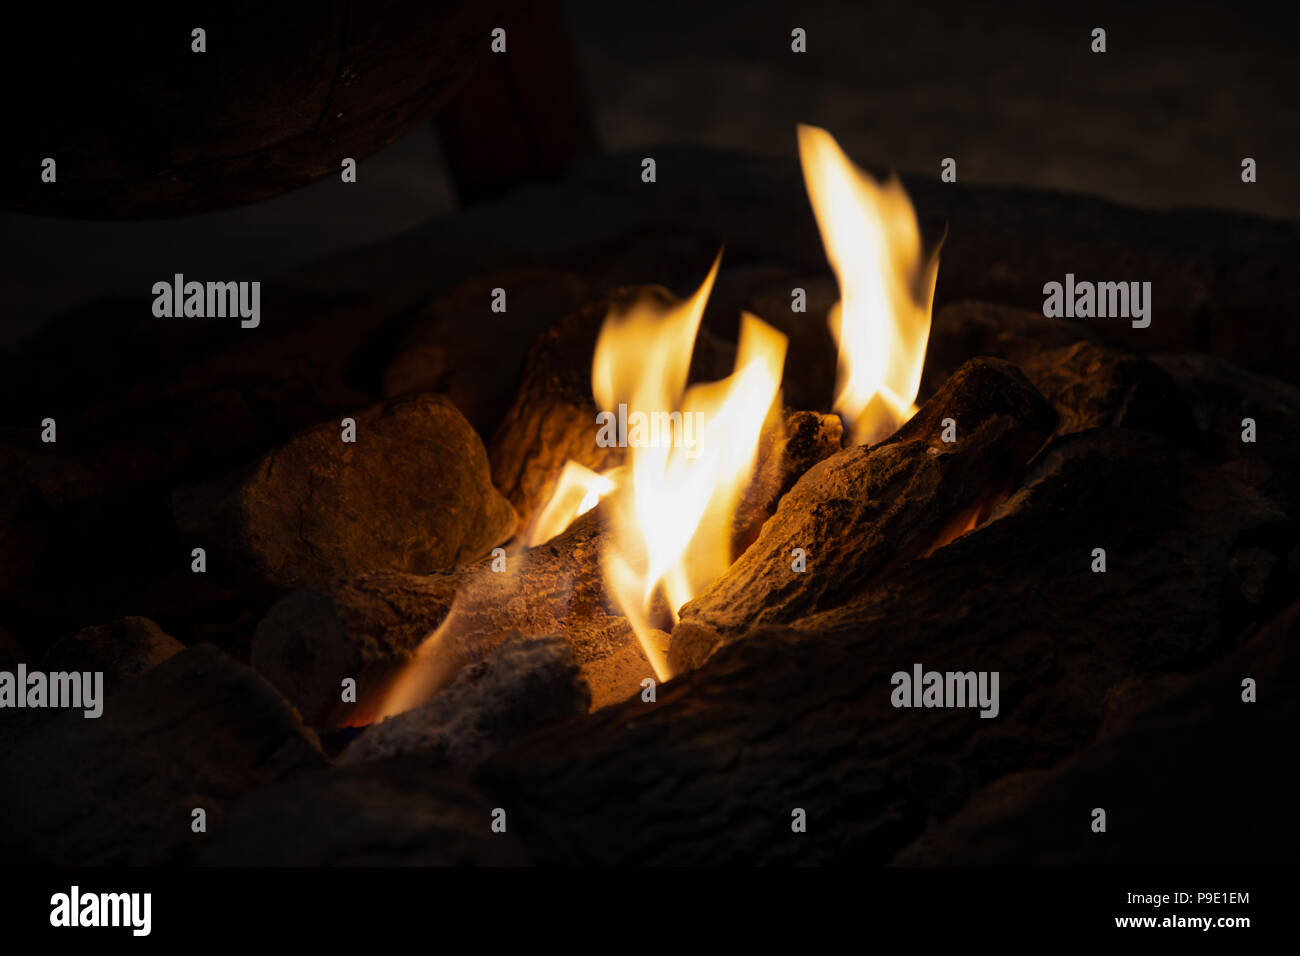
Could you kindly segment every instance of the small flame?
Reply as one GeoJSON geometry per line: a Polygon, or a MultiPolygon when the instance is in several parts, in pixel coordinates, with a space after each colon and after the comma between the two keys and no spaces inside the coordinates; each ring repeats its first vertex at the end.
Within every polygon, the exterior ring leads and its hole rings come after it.
{"type": "Polygon", "coordinates": [[[860,444],[877,442],[890,434],[914,414],[931,322],[931,312],[938,267],[938,249],[925,258],[915,211],[900,181],[893,175],[882,184],[854,164],[825,129],[800,124],[798,142],[804,178],[830,264],[836,274],[842,298],[827,316],[839,348],[839,373],[835,407],[850,423],[854,440],[860,444]]]}
{"type": "Polygon", "coordinates": [[[625,404],[632,414],[674,416],[679,437],[692,422],[702,422],[693,442],[671,441],[629,442],[629,465],[618,490],[610,499],[613,539],[603,558],[608,586],[631,623],[659,679],[670,677],[665,653],[653,623],[661,599],[674,622],[678,609],[724,572],[731,562],[730,531],[733,512],[754,467],[761,432],[778,396],[787,338],[752,315],[744,313],[734,373],[722,381],[685,388],[695,336],[719,267],[720,255],[701,286],[688,301],[667,309],[643,299],[621,313],[611,313],[600,333],[593,361],[593,392],[605,409],[625,404]]]}
{"type": "Polygon", "coordinates": [[[578,517],[588,512],[616,487],[610,473],[600,474],[572,460],[566,462],[550,498],[533,519],[523,537],[524,548],[532,548],[549,540],[562,532],[578,517]]]}

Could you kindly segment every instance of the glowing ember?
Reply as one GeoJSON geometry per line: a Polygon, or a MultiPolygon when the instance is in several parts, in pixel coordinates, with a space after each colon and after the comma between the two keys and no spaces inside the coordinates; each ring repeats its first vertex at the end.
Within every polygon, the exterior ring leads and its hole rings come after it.
{"type": "Polygon", "coordinates": [[[888,436],[913,415],[929,333],[939,251],[924,258],[916,215],[904,189],[895,175],[882,184],[851,162],[827,130],[800,124],[798,142],[805,181],[830,263],[836,274],[842,298],[829,312],[828,320],[839,347],[839,375],[835,407],[850,424],[855,443],[874,443],[888,436]]]}

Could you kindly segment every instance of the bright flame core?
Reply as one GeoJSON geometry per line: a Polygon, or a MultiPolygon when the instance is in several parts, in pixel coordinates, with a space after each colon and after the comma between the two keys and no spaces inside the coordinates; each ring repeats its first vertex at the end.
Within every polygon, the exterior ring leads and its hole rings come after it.
{"type": "Polygon", "coordinates": [[[610,474],[599,474],[572,460],[566,462],[549,499],[532,520],[523,537],[524,548],[531,548],[543,543],[562,532],[578,517],[595,507],[602,498],[614,490],[616,484],[610,474]]]}
{"type": "Polygon", "coordinates": [[[609,410],[626,403],[631,415],[681,412],[674,435],[682,435],[682,423],[698,421],[702,424],[691,445],[684,441],[630,442],[626,476],[609,500],[613,538],[604,556],[605,576],[611,592],[626,614],[660,680],[670,677],[666,656],[652,624],[660,597],[675,622],[678,609],[723,573],[731,563],[731,522],[739,499],[753,470],[763,426],[778,396],[787,338],[754,316],[743,314],[734,373],[721,381],[685,388],[696,334],[720,264],[717,259],[702,285],[688,300],[667,309],[644,299],[608,317],[597,342],[593,362],[593,391],[599,405],[609,410]]]}
{"type": "Polygon", "coordinates": [[[857,444],[874,443],[888,436],[914,414],[931,322],[931,312],[938,267],[938,250],[924,258],[916,214],[900,181],[893,175],[882,184],[854,164],[825,129],[800,124],[798,128],[798,144],[805,181],[829,261],[837,277],[842,299],[828,313],[828,321],[839,348],[839,370],[835,408],[851,423],[853,438],[857,444]]]}

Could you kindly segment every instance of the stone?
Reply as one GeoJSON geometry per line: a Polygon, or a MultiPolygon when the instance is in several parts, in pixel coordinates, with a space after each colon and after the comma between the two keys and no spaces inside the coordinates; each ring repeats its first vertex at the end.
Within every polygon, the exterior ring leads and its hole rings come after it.
{"type": "Polygon", "coordinates": [[[157,865],[186,862],[205,836],[191,832],[191,809],[204,808],[210,830],[235,798],[299,770],[326,764],[314,735],[303,728],[299,716],[271,685],[212,645],[189,647],[108,696],[100,719],[84,719],[80,712],[63,712],[28,735],[0,760],[0,775],[7,783],[0,797],[0,844],[6,859],[49,865],[157,865]]]}
{"type": "Polygon", "coordinates": [[[118,685],[139,676],[159,664],[184,650],[184,645],[163,631],[155,622],[143,617],[126,617],[106,625],[86,628],[58,640],[47,650],[43,660],[43,667],[48,671],[102,671],[105,675],[105,686],[111,692],[118,685]]]}
{"type": "Polygon", "coordinates": [[[446,398],[418,394],[376,405],[355,414],[357,442],[344,443],[339,422],[327,422],[302,432],[228,482],[182,490],[173,497],[177,522],[186,533],[213,537],[222,551],[249,567],[267,585],[285,589],[380,570],[426,573],[471,563],[514,534],[518,516],[491,484],[485,450],[475,431],[446,398]]]}

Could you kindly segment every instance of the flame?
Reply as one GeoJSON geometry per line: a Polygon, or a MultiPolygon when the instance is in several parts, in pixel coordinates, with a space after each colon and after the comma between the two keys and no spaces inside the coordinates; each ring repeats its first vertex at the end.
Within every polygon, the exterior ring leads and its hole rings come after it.
{"type": "MultiPolygon", "coordinates": [[[[627,617],[659,680],[670,678],[663,633],[683,605],[724,573],[732,561],[732,518],[754,470],[760,439],[778,405],[787,338],[755,316],[743,312],[734,373],[721,381],[687,387],[691,357],[706,304],[718,274],[720,253],[699,289],[687,300],[669,308],[651,296],[609,313],[599,335],[592,364],[592,389],[603,415],[616,416],[628,449],[627,464],[602,474],[568,461],[550,498],[518,542],[525,548],[544,543],[600,502],[610,517],[610,535],[601,558],[606,587],[627,617]],[[645,417],[660,422],[646,433],[645,417]]],[[[806,186],[842,298],[827,315],[840,352],[836,405],[859,443],[880,441],[913,415],[929,333],[939,250],[924,256],[915,211],[896,176],[880,184],[856,166],[824,129],[800,125],[798,143],[806,186]]],[[[382,713],[396,713],[427,697],[464,663],[466,653],[457,640],[458,601],[387,696],[382,713]]],[[[950,539],[982,520],[983,504],[977,513],[957,515],[943,533],[950,539]]]]}
{"type": "Polygon", "coordinates": [[[850,423],[855,443],[874,443],[889,435],[914,414],[931,322],[931,312],[938,267],[938,250],[924,257],[916,214],[900,181],[893,175],[882,184],[854,164],[825,129],[801,124],[798,128],[798,144],[805,182],[830,263],[836,274],[842,298],[828,313],[828,321],[839,348],[839,372],[835,407],[850,423]]]}
{"type": "Polygon", "coordinates": [[[787,338],[752,315],[744,313],[734,373],[722,381],[685,388],[693,346],[704,308],[718,271],[720,256],[699,289],[685,302],[666,309],[646,299],[608,317],[598,340],[593,361],[593,390],[599,404],[609,410],[625,404],[629,414],[658,415],[673,422],[672,440],[629,441],[629,463],[616,493],[609,498],[613,539],[603,558],[609,590],[628,618],[659,679],[670,676],[664,649],[653,622],[665,610],[675,622],[678,609],[730,566],[730,527],[736,505],[754,467],[761,432],[778,396],[787,338]]]}
{"type": "Polygon", "coordinates": [[[616,487],[610,473],[600,474],[572,460],[566,462],[549,499],[534,517],[523,537],[523,547],[532,548],[549,540],[562,532],[578,517],[588,512],[616,487]]]}

